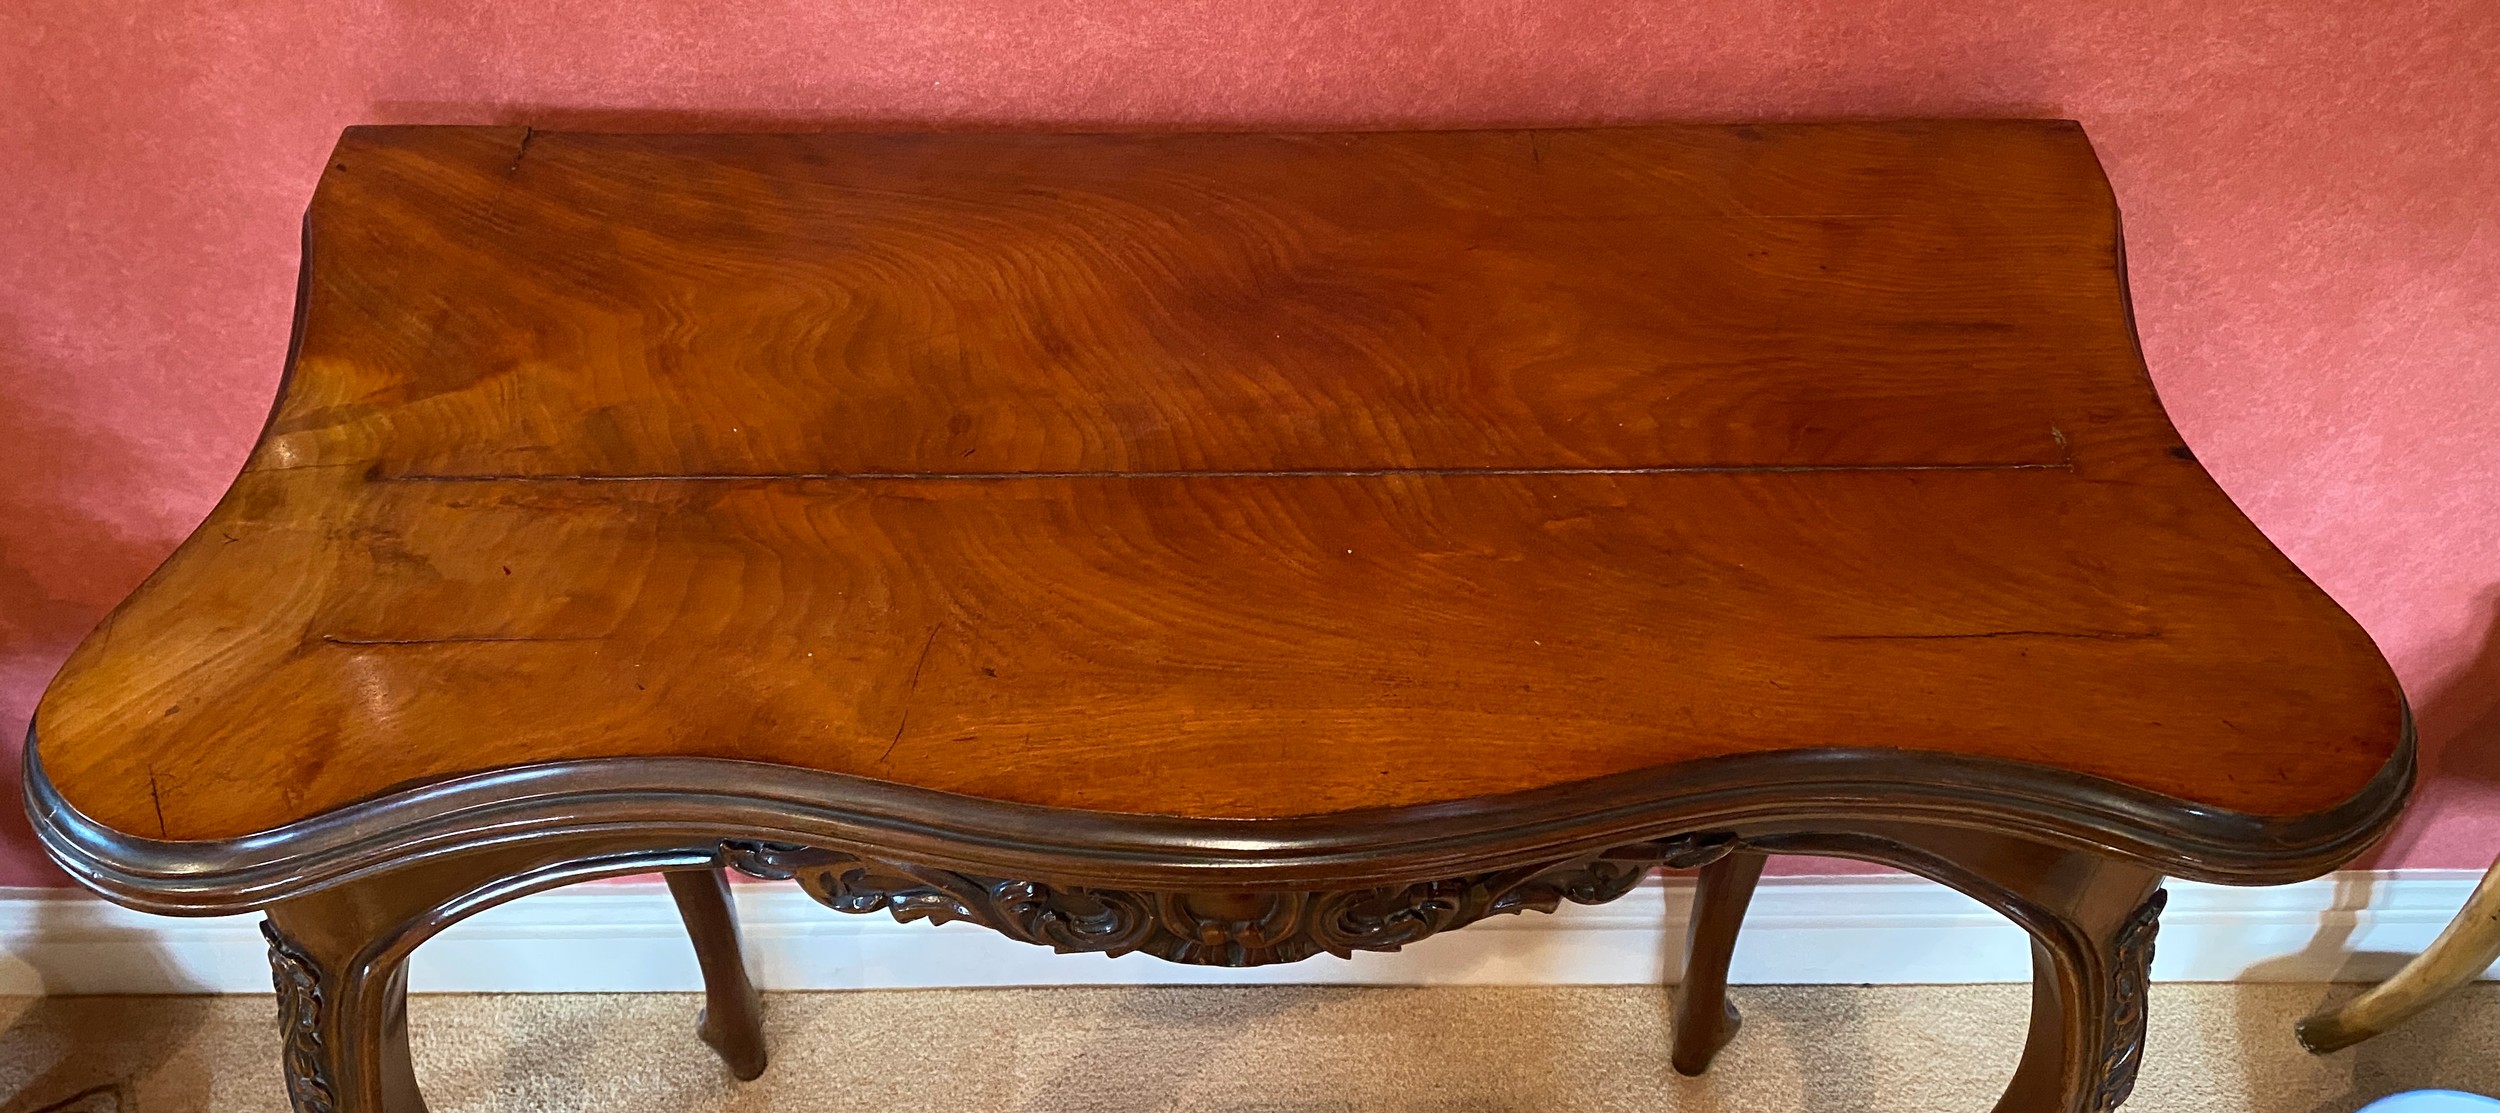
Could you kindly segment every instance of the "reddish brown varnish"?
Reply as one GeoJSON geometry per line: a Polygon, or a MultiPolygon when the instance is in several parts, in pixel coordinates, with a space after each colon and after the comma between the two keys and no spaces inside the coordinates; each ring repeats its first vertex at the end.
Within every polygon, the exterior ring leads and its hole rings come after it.
{"type": "Polygon", "coordinates": [[[172,560],[78,650],[39,707],[40,760],[73,806],[130,834],[186,840],[246,834],[429,778],[547,759],[670,754],[771,761],[1037,805],[1206,817],[1285,816],[1479,797],[1728,754],[1813,747],[1891,747],[2010,758],[2108,778],[2211,807],[2278,816],[2318,811],[2358,791],[2399,746],[2402,697],[2370,640],[2233,509],[2163,418],[2131,336],[2111,193],[2074,124],[2006,122],[1390,134],[1135,136],[601,136],[458,128],[356,128],[341,142],[312,203],[300,348],[274,419],[230,494],[172,560]]]}

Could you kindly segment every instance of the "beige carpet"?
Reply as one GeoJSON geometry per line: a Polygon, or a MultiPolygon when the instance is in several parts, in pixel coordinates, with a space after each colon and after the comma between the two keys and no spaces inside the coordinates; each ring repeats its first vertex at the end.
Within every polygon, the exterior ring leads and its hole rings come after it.
{"type": "MultiPolygon", "coordinates": [[[[1083,989],[774,994],[767,1001],[773,1065],[758,1083],[735,1084],[690,1033],[696,998],[673,995],[424,996],[411,1004],[419,1072],[436,1111],[791,1111],[964,1109],[998,1113],[1161,1111],[1499,1113],[1554,1110],[1732,1113],[1949,1110],[1985,1113],[2013,1064],[2026,1018],[2025,987],[1739,987],[1748,1024],[1708,1077],[1684,1080],[1664,1067],[1663,992],[1643,989],[1083,989]]],[[[2290,1019],[2355,987],[2163,985],[2154,990],[2151,1047],[2132,1111],[2342,1113],[2395,1090],[2432,1086],[2500,1091],[2500,987],[2482,986],[2390,1037],[2328,1058],[2308,1057],[2290,1038],[2290,1019]]],[[[271,1001],[252,997],[0,999],[0,1113],[283,1113],[271,1001]]]]}

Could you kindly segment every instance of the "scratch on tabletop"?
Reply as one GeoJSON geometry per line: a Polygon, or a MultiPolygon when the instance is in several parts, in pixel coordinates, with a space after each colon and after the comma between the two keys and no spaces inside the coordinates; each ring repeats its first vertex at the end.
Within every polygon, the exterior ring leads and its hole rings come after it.
{"type": "Polygon", "coordinates": [[[148,772],[148,783],[152,806],[160,828],[160,838],[169,837],[169,827],[163,813],[159,783],[160,775],[151,767],[148,772]]]}
{"type": "Polygon", "coordinates": [[[911,699],[917,688],[924,668],[943,623],[932,625],[907,681],[902,712],[891,740],[878,759],[880,764],[888,760],[902,738],[909,721],[911,699]]]}
{"type": "Polygon", "coordinates": [[[517,173],[535,136],[535,131],[533,127],[524,127],[523,135],[516,149],[515,155],[506,172],[508,176],[517,173]]]}

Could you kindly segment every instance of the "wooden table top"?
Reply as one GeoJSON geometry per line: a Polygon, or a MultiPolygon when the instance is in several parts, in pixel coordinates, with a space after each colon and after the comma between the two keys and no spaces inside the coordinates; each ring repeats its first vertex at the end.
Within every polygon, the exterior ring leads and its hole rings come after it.
{"type": "Polygon", "coordinates": [[[281,399],[245,470],[199,531],[75,653],[39,706],[34,752],[61,796],[93,820],[146,839],[203,840],[258,832],[400,787],[529,762],[638,754],[749,759],[1025,804],[1152,815],[1255,819],[1488,797],[1732,755],[1833,746],[2001,757],[2133,786],[2199,809],[2299,816],[2352,797],[2399,752],[2403,697],[2369,638],[2234,510],[2159,410],[2131,331],[2113,198],[2079,127],[2056,121],[1371,134],[1132,136],[614,136],[481,128],[354,128],[341,142],[311,204],[297,343],[281,399]]]}

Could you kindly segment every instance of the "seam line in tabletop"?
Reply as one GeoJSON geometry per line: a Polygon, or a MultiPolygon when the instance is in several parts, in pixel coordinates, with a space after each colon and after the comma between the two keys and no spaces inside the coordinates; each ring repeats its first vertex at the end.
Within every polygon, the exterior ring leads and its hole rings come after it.
{"type": "Polygon", "coordinates": [[[910,482],[1104,479],[1297,478],[1362,478],[1408,476],[1490,476],[1495,477],[1894,472],[1964,472],[2034,470],[2073,470],[2071,459],[2051,462],[2014,462],[1947,464],[1791,465],[1707,465],[1639,467],[1460,468],[1405,467],[1350,469],[1321,469],[975,472],[787,472],[634,474],[411,474],[370,476],[372,482],[460,483],[465,482],[563,482],[586,483],[776,481],[877,481],[910,482]]]}

